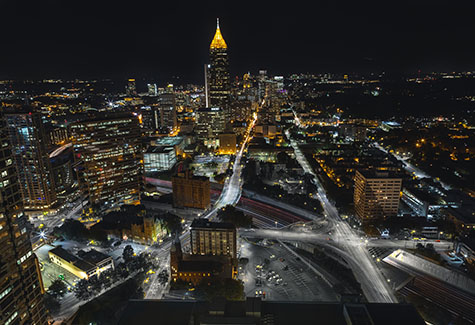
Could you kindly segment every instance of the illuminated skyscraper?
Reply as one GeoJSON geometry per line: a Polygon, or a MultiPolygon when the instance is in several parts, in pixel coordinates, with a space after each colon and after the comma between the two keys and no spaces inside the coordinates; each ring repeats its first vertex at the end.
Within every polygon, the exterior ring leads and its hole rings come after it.
{"type": "Polygon", "coordinates": [[[48,153],[46,149],[47,141],[41,117],[39,113],[33,112],[25,108],[23,112],[8,113],[4,115],[7,122],[10,139],[13,155],[18,171],[19,183],[25,209],[34,210],[49,209],[56,201],[56,194],[52,171],[48,153]]]}
{"type": "Polygon", "coordinates": [[[13,162],[12,149],[8,140],[8,132],[2,115],[0,121],[0,324],[47,324],[46,315],[42,300],[42,295],[44,291],[36,255],[33,253],[26,226],[27,222],[26,217],[22,211],[22,199],[16,169],[13,162]]]}
{"type": "Polygon", "coordinates": [[[397,216],[400,198],[400,193],[402,185],[402,178],[386,171],[364,170],[357,170],[355,175],[354,198],[354,204],[356,213],[361,220],[365,221],[377,218],[390,217],[397,216]]]}
{"type": "Polygon", "coordinates": [[[148,95],[151,96],[157,96],[158,94],[158,88],[156,84],[149,84],[147,85],[148,89],[148,95]]]}
{"type": "Polygon", "coordinates": [[[202,108],[196,111],[196,116],[197,124],[195,129],[199,139],[204,141],[205,145],[209,147],[213,147],[217,146],[218,139],[218,135],[225,130],[226,121],[225,114],[221,108],[217,107],[212,107],[210,108],[202,108]]]}
{"type": "Polygon", "coordinates": [[[159,127],[163,129],[167,129],[167,131],[171,131],[177,129],[176,101],[175,95],[173,92],[173,85],[169,85],[167,88],[167,92],[159,95],[159,115],[157,119],[155,119],[159,121],[159,127]]]}
{"type": "Polygon", "coordinates": [[[137,95],[136,86],[136,80],[134,79],[128,79],[128,82],[126,88],[126,94],[129,96],[133,96],[137,95]]]}
{"type": "Polygon", "coordinates": [[[227,45],[222,36],[219,25],[219,20],[218,18],[216,33],[210,45],[210,65],[208,71],[208,76],[209,78],[207,86],[209,87],[209,107],[221,107],[226,114],[229,115],[230,76],[229,71],[229,66],[227,49],[227,45]]]}
{"type": "Polygon", "coordinates": [[[71,129],[75,159],[77,163],[80,163],[79,182],[83,190],[89,194],[89,201],[100,209],[118,204],[138,204],[140,200],[140,190],[143,172],[143,158],[140,140],[141,134],[137,117],[127,114],[116,116],[103,116],[72,124],[71,129]]]}

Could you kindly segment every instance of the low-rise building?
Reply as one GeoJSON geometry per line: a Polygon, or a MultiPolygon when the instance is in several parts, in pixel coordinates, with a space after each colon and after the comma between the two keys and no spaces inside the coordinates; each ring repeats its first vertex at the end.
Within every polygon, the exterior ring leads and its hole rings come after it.
{"type": "Polygon", "coordinates": [[[104,271],[110,269],[114,269],[114,263],[112,257],[98,251],[94,249],[92,249],[86,252],[81,251],[77,252],[81,259],[94,266],[96,270],[96,274],[98,275],[104,271]]]}
{"type": "Polygon", "coordinates": [[[157,215],[149,215],[143,206],[126,206],[121,206],[121,209],[116,211],[112,211],[105,215],[103,217],[101,222],[93,226],[93,229],[104,232],[109,236],[131,241],[147,245],[152,245],[158,242],[168,234],[168,230],[165,219],[170,218],[177,217],[169,214],[157,215]]]}
{"type": "Polygon", "coordinates": [[[440,208],[445,207],[445,205],[441,204],[430,194],[418,189],[414,188],[408,188],[404,187],[402,191],[402,201],[412,209],[417,216],[425,217],[431,220],[440,208]]]}
{"type": "Polygon", "coordinates": [[[449,220],[453,222],[456,228],[456,231],[461,234],[467,234],[475,229],[475,211],[472,206],[462,206],[457,208],[449,207],[446,209],[446,213],[449,220]]]}
{"type": "Polygon", "coordinates": [[[114,265],[112,257],[106,255],[95,250],[92,250],[88,252],[84,252],[82,258],[77,257],[61,247],[59,246],[49,251],[48,254],[51,261],[78,277],[82,279],[88,279],[94,275],[98,275],[104,271],[111,268],[114,269],[114,265]]]}
{"type": "Polygon", "coordinates": [[[164,147],[150,146],[144,154],[144,169],[145,173],[157,172],[162,171],[170,170],[174,166],[177,161],[175,151],[173,147],[164,147]]]}
{"type": "Polygon", "coordinates": [[[166,228],[162,219],[152,216],[143,216],[136,219],[130,223],[130,227],[124,228],[122,230],[122,238],[125,240],[130,240],[134,242],[151,245],[156,243],[168,233],[166,228]]]}

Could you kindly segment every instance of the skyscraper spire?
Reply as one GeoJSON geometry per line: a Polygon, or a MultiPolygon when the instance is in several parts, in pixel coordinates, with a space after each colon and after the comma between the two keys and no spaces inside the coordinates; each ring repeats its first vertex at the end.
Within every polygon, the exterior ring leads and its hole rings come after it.
{"type": "Polygon", "coordinates": [[[227,46],[225,41],[220,31],[219,22],[219,18],[217,18],[217,25],[216,32],[210,46],[210,49],[227,49],[227,46]]]}

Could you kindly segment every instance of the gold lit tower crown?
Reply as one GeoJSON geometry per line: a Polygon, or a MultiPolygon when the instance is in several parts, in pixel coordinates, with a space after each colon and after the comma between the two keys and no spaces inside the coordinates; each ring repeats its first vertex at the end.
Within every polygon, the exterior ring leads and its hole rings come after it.
{"type": "Polygon", "coordinates": [[[212,41],[210,45],[210,49],[227,49],[227,46],[225,41],[221,33],[219,25],[219,17],[217,20],[217,27],[216,32],[212,41]]]}

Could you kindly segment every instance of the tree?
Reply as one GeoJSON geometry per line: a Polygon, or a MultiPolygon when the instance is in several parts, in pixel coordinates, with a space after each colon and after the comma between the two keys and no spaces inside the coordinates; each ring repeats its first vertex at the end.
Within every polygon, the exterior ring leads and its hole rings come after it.
{"type": "Polygon", "coordinates": [[[240,280],[229,279],[225,279],[224,284],[224,297],[228,300],[242,300],[244,297],[244,286],[242,281],[240,280]]]}
{"type": "Polygon", "coordinates": [[[127,264],[131,262],[134,257],[134,251],[131,245],[126,245],[124,248],[122,256],[125,263],[127,264]]]}
{"type": "Polygon", "coordinates": [[[46,309],[49,313],[50,315],[52,314],[56,314],[60,309],[60,304],[58,300],[50,294],[48,293],[47,292],[44,296],[44,305],[46,309]]]}
{"type": "Polygon", "coordinates": [[[252,217],[248,215],[246,215],[241,211],[237,210],[234,206],[230,205],[226,205],[223,209],[219,210],[218,214],[218,218],[219,218],[224,222],[228,222],[232,223],[235,227],[239,228],[240,227],[250,227],[252,224],[252,217]]]}
{"type": "Polygon", "coordinates": [[[281,164],[287,164],[291,159],[291,158],[286,152],[282,151],[278,153],[276,157],[277,158],[277,162],[281,164]]]}
{"type": "Polygon", "coordinates": [[[225,298],[228,300],[242,300],[244,296],[244,288],[242,280],[226,279],[222,279],[213,277],[208,279],[203,279],[197,288],[200,291],[204,294],[207,300],[212,300],[216,298],[225,298]]]}
{"type": "Polygon", "coordinates": [[[112,273],[114,273],[113,271],[109,270],[102,272],[99,276],[99,280],[102,284],[105,289],[109,288],[112,284],[114,279],[113,278],[112,273]]]}
{"type": "Polygon", "coordinates": [[[93,295],[93,293],[91,289],[87,280],[83,279],[76,284],[74,291],[76,297],[80,300],[86,300],[90,299],[93,295]]]}
{"type": "Polygon", "coordinates": [[[68,239],[83,240],[88,238],[88,229],[79,221],[72,219],[66,219],[61,227],[57,228],[55,228],[55,233],[56,233],[68,239]]]}
{"type": "Polygon", "coordinates": [[[178,233],[182,231],[182,225],[181,218],[173,214],[169,213],[168,213],[163,216],[165,226],[170,234],[179,232],[178,233]]]}
{"type": "Polygon", "coordinates": [[[89,286],[93,292],[94,291],[97,295],[97,293],[100,293],[103,287],[103,283],[99,280],[98,276],[92,276],[94,277],[90,277],[88,281],[89,286]]]}
{"type": "Polygon", "coordinates": [[[63,297],[67,290],[67,287],[62,280],[58,279],[55,279],[51,284],[48,289],[48,293],[53,297],[56,299],[60,297],[63,297]]]}

